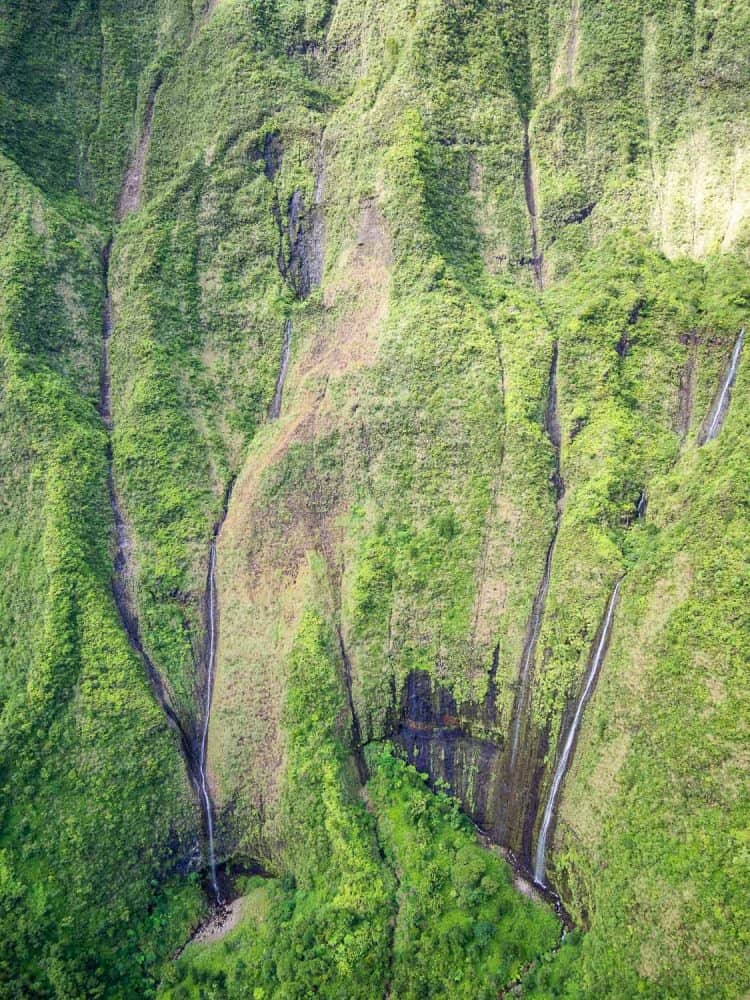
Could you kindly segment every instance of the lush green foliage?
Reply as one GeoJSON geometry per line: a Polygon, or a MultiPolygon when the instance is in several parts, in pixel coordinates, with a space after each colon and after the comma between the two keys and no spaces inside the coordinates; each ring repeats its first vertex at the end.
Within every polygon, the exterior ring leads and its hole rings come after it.
{"type": "MultiPolygon", "coordinates": [[[[589,738],[582,748],[578,781],[565,814],[575,836],[565,836],[559,864],[596,915],[582,949],[581,986],[595,995],[616,986],[624,994],[734,997],[747,975],[739,963],[748,916],[744,894],[737,888],[746,877],[747,855],[742,845],[750,814],[742,777],[742,752],[747,726],[746,648],[748,620],[744,609],[747,551],[746,483],[747,371],[739,376],[727,421],[717,441],[698,449],[689,444],[668,472],[651,480],[649,522],[632,540],[618,634],[594,708],[589,738]],[[678,947],[669,927],[700,927],[700,935],[683,937],[678,947]],[[645,915],[647,926],[634,935],[631,927],[645,915]],[[586,852],[588,872],[584,874],[581,851],[586,852]]],[[[747,274],[716,260],[707,269],[703,312],[695,324],[722,336],[728,349],[750,303],[747,274]]],[[[695,429],[700,425],[713,386],[706,385],[695,429]]]]}
{"type": "Polygon", "coordinates": [[[113,250],[111,285],[116,319],[112,350],[115,430],[114,443],[115,472],[137,544],[136,566],[138,602],[146,645],[165,676],[185,718],[195,716],[200,699],[194,685],[202,628],[199,604],[205,584],[208,541],[228,481],[238,470],[242,452],[266,413],[277,371],[285,319],[292,310],[293,294],[279,271],[277,256],[290,257],[286,211],[295,190],[311,198],[310,170],[320,93],[289,60],[279,60],[272,32],[262,46],[252,10],[232,18],[220,11],[200,29],[158,90],[142,208],[119,228],[113,250]],[[263,153],[269,138],[281,134],[278,171],[272,178],[263,153]]]}
{"type": "Polygon", "coordinates": [[[747,719],[747,346],[720,439],[699,449],[696,439],[738,329],[748,321],[748,2],[397,0],[128,0],[28,2],[0,13],[0,923],[0,992],[9,996],[124,997],[152,993],[160,976],[169,997],[492,997],[537,958],[522,988],[529,997],[734,997],[746,994],[748,797],[744,772],[747,719]],[[429,670],[467,713],[484,702],[493,655],[497,714],[481,735],[506,744],[524,635],[556,520],[554,470],[566,483],[525,731],[545,795],[557,744],[614,579],[626,573],[612,644],[565,786],[549,869],[582,930],[557,950],[553,916],[516,894],[503,861],[480,848],[452,802],[379,745],[392,731],[410,670],[429,670]],[[221,942],[190,946],[177,964],[167,961],[205,909],[189,866],[199,827],[179,752],[120,623],[111,595],[110,461],[131,541],[128,569],[142,640],[188,733],[202,715],[206,556],[228,482],[240,475],[219,547],[220,641],[209,757],[222,858],[265,861],[281,877],[247,884],[244,922],[221,942]],[[103,249],[111,240],[113,434],[99,420],[103,249]],[[266,420],[288,320],[292,322],[292,359],[280,420],[266,420]],[[145,157],[132,214],[117,217],[123,173],[139,148],[145,157]],[[555,352],[561,441],[558,455],[543,425],[555,352]],[[370,740],[371,782],[359,789],[349,736],[370,740]],[[302,254],[324,280],[303,302],[299,282],[302,254]],[[641,490],[650,498],[645,524],[635,523],[641,490]]]}
{"type": "Polygon", "coordinates": [[[320,618],[309,612],[302,620],[291,652],[289,685],[284,718],[287,735],[284,807],[289,873],[281,882],[255,891],[266,895],[263,922],[250,933],[243,928],[219,945],[190,948],[170,979],[178,982],[165,993],[170,997],[203,996],[205,984],[210,983],[215,997],[302,997],[311,995],[370,998],[382,992],[388,961],[388,925],[393,893],[392,878],[378,857],[372,819],[349,789],[351,783],[346,750],[335,730],[342,706],[342,693],[331,635],[320,618]]]}
{"type": "Polygon", "coordinates": [[[559,938],[559,922],[545,905],[525,899],[514,889],[508,864],[477,843],[476,834],[449,797],[432,793],[418,773],[383,746],[367,755],[373,776],[367,787],[367,800],[376,818],[381,854],[373,851],[373,822],[361,803],[342,800],[340,772],[332,782],[327,775],[336,749],[321,712],[338,689],[331,677],[332,660],[322,624],[309,617],[304,622],[293,651],[295,682],[287,711],[292,712],[290,786],[295,792],[296,830],[305,832],[290,854],[300,874],[274,881],[251,880],[246,887],[243,922],[220,942],[191,945],[166,978],[162,995],[173,1000],[209,996],[220,1000],[243,997],[376,997],[384,992],[400,1000],[428,997],[492,997],[540,954],[552,949],[559,938]],[[396,909],[395,928],[387,916],[396,909]],[[304,785],[297,784],[304,766],[304,785]]]}
{"type": "Polygon", "coordinates": [[[404,1000],[439,997],[493,998],[539,955],[549,951],[558,940],[560,927],[552,911],[540,902],[525,899],[512,884],[512,873],[507,863],[477,843],[474,831],[453,800],[443,794],[433,795],[415,769],[393,756],[387,746],[370,755],[374,776],[368,787],[376,815],[385,858],[398,874],[398,913],[394,936],[390,994],[404,1000]]]}
{"type": "Polygon", "coordinates": [[[4,996],[128,996],[148,988],[153,967],[179,940],[180,928],[201,906],[195,886],[183,879],[153,880],[173,869],[192,824],[184,778],[175,745],[117,619],[111,593],[105,435],[95,408],[101,289],[95,252],[11,165],[3,162],[0,358],[3,372],[2,435],[3,520],[0,547],[0,612],[3,621],[0,738],[3,789],[0,838],[0,929],[3,941],[0,990],[4,996]]]}

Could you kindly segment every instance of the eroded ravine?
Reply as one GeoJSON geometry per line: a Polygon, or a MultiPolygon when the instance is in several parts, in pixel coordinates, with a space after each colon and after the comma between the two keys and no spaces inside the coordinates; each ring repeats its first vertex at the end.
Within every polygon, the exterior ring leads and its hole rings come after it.
{"type": "Polygon", "coordinates": [[[556,814],[557,806],[562,787],[572,756],[585,707],[591,696],[597,681],[610,639],[615,611],[622,581],[620,577],[615,584],[607,605],[595,642],[587,669],[582,690],[577,702],[575,712],[558,757],[548,795],[537,842],[534,869],[534,880],[541,886],[545,886],[546,858],[549,837],[556,814]]]}
{"type": "Polygon", "coordinates": [[[145,166],[150,143],[156,97],[162,81],[159,75],[154,80],[148,93],[142,128],[134,154],[130,164],[124,175],[118,200],[117,215],[120,221],[140,208],[142,195],[145,166]]]}
{"type": "Polygon", "coordinates": [[[108,494],[114,522],[115,547],[112,582],[112,590],[117,609],[131,646],[141,660],[154,695],[172,727],[178,734],[190,777],[195,780],[195,756],[189,735],[174,709],[163,679],[144,649],[131,592],[132,569],[131,564],[133,544],[116,485],[113,460],[112,437],[114,426],[112,411],[111,387],[110,344],[113,325],[111,298],[109,290],[109,263],[112,244],[110,239],[102,253],[102,278],[104,293],[102,313],[102,359],[99,412],[108,434],[108,494]]]}
{"type": "Polygon", "coordinates": [[[560,469],[560,431],[557,410],[557,382],[558,346],[555,342],[550,370],[547,405],[545,416],[545,428],[555,454],[555,463],[552,480],[556,501],[556,515],[552,536],[547,550],[542,578],[533,602],[531,614],[527,626],[525,639],[520,662],[516,696],[513,709],[508,767],[510,788],[515,791],[517,763],[521,733],[528,714],[532,676],[537,644],[541,630],[549,587],[553,558],[561,520],[564,485],[560,469]]]}
{"type": "Polygon", "coordinates": [[[207,742],[210,719],[216,650],[216,592],[215,579],[216,557],[216,534],[211,540],[209,556],[207,605],[208,627],[207,652],[207,664],[205,686],[204,716],[200,741],[198,762],[200,789],[206,819],[210,880],[216,902],[221,903],[219,887],[217,879],[214,831],[214,807],[209,791],[207,772],[207,742]]]}
{"type": "MultiPolygon", "coordinates": [[[[168,723],[178,737],[189,781],[200,798],[201,769],[193,735],[194,730],[190,720],[182,719],[175,708],[167,684],[145,649],[132,593],[133,572],[132,567],[133,542],[116,484],[113,457],[112,437],[114,428],[111,393],[110,343],[113,326],[111,299],[109,291],[109,260],[112,242],[110,239],[102,254],[102,277],[104,292],[102,329],[103,335],[99,411],[108,434],[108,491],[114,526],[115,547],[112,580],[112,590],[116,608],[132,649],[141,661],[154,697],[164,713],[168,723]]],[[[202,810],[204,826],[210,826],[212,819],[210,811],[202,810]]]]}
{"type": "Polygon", "coordinates": [[[198,785],[204,815],[208,850],[210,884],[217,905],[223,902],[217,875],[214,804],[211,794],[207,770],[208,735],[210,722],[218,638],[218,605],[216,577],[217,542],[226,517],[234,483],[233,478],[226,488],[221,514],[214,526],[210,543],[205,600],[205,662],[203,682],[204,691],[203,712],[198,754],[198,785]]]}
{"type": "MultiPolygon", "coordinates": [[[[208,843],[211,889],[218,903],[219,892],[215,861],[213,808],[206,773],[206,751],[216,644],[216,613],[215,580],[216,538],[225,515],[229,492],[226,496],[221,518],[215,527],[210,547],[206,605],[207,646],[203,728],[200,740],[196,746],[195,720],[180,717],[171,697],[168,685],[145,649],[133,595],[133,541],[116,482],[113,449],[114,418],[112,400],[111,338],[115,326],[109,284],[109,268],[112,245],[110,238],[102,253],[102,279],[104,294],[102,310],[102,351],[99,412],[108,434],[108,491],[114,525],[115,545],[112,586],[116,607],[132,648],[142,662],[154,696],[179,739],[188,777],[197,795],[208,843]]],[[[149,93],[143,127],[132,162],[125,174],[118,202],[117,217],[121,221],[140,208],[145,164],[150,140],[155,98],[161,81],[157,78],[149,93]]]]}

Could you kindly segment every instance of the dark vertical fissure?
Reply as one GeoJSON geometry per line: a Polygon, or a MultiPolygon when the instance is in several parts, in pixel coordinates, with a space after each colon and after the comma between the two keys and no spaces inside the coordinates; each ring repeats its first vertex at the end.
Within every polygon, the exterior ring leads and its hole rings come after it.
{"type": "Polygon", "coordinates": [[[336,627],[342,663],[344,684],[346,692],[351,724],[351,744],[361,786],[366,785],[369,775],[363,749],[361,728],[353,697],[351,664],[344,641],[341,626],[336,627]]]}
{"type": "Polygon", "coordinates": [[[197,762],[198,766],[198,788],[203,806],[209,857],[209,873],[212,893],[217,904],[222,905],[223,899],[218,880],[215,845],[215,807],[211,793],[207,771],[208,739],[218,643],[219,608],[216,579],[217,542],[227,514],[235,477],[231,477],[225,490],[220,516],[214,524],[210,542],[206,586],[203,600],[204,616],[204,651],[202,659],[203,688],[204,692],[197,762]]]}
{"type": "MultiPolygon", "coordinates": [[[[322,279],[323,247],[323,225],[322,192],[324,176],[323,149],[322,138],[315,164],[315,179],[312,209],[306,211],[303,193],[297,188],[287,202],[285,222],[282,213],[278,190],[274,188],[272,203],[272,212],[278,232],[278,246],[276,254],[276,263],[279,274],[298,302],[305,300],[322,279]],[[287,241],[289,248],[288,255],[284,252],[287,241]]],[[[284,323],[280,365],[273,396],[268,411],[268,420],[276,420],[280,415],[284,387],[289,366],[293,330],[292,319],[288,316],[284,323]]],[[[281,167],[283,156],[283,148],[279,135],[272,133],[265,136],[262,154],[266,178],[272,183],[281,167]]]]}
{"type": "Polygon", "coordinates": [[[636,504],[636,518],[641,524],[645,519],[648,502],[648,496],[644,487],[640,494],[636,504]]]}
{"type": "Polygon", "coordinates": [[[104,294],[102,309],[102,350],[100,376],[100,391],[99,412],[108,434],[112,432],[110,361],[109,355],[112,326],[112,311],[111,298],[109,290],[109,269],[112,244],[111,237],[104,247],[101,254],[101,271],[104,294]]]}
{"type": "Polygon", "coordinates": [[[543,574],[532,605],[520,661],[516,693],[512,712],[509,748],[506,760],[507,775],[506,782],[508,804],[506,809],[505,840],[509,836],[511,824],[515,824],[520,838],[521,858],[526,865],[530,865],[530,831],[533,827],[538,803],[539,763],[546,751],[546,736],[541,759],[535,742],[529,739],[531,723],[530,715],[532,686],[538,641],[541,631],[549,588],[555,547],[562,515],[562,504],[564,493],[560,454],[561,439],[557,407],[558,344],[554,343],[551,361],[544,424],[547,435],[554,452],[554,466],[550,479],[556,502],[555,522],[545,558],[543,574]]]}

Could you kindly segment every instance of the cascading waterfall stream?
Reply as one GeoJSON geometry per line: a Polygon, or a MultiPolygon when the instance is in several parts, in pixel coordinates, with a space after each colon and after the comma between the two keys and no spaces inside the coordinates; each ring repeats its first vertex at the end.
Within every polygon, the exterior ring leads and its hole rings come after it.
{"type": "Polygon", "coordinates": [[[290,318],[285,321],[281,360],[273,397],[268,410],[268,420],[276,420],[280,415],[283,391],[289,364],[290,357],[292,330],[292,322],[290,318]]]}
{"type": "MultiPolygon", "coordinates": [[[[231,483],[227,492],[222,517],[214,530],[209,557],[208,601],[208,629],[209,643],[205,715],[199,751],[197,755],[191,724],[181,717],[173,703],[167,684],[147,653],[141,635],[140,626],[130,591],[132,542],[115,481],[112,441],[114,422],[112,410],[111,363],[110,343],[114,325],[112,303],[109,288],[109,268],[112,242],[111,238],[102,251],[102,277],[104,289],[102,328],[102,360],[99,411],[109,437],[109,460],[108,486],[115,531],[115,554],[112,587],[116,606],[132,648],[142,661],[153,692],[171,727],[178,733],[189,778],[199,795],[208,835],[211,884],[217,903],[221,902],[216,872],[212,805],[209,793],[206,772],[206,752],[215,656],[216,636],[215,560],[217,535],[226,512],[231,483]]],[[[131,163],[123,179],[118,202],[117,220],[122,220],[140,208],[145,164],[149,146],[156,95],[162,80],[157,77],[149,92],[142,131],[131,163]]]]}
{"type": "Polygon", "coordinates": [[[704,444],[716,438],[722,427],[727,412],[730,395],[735,379],[744,340],[745,328],[743,327],[738,334],[731,357],[730,364],[721,387],[719,394],[709,412],[706,428],[699,440],[699,444],[704,444]]]}
{"type": "Polygon", "coordinates": [[[210,548],[208,582],[208,656],[204,723],[197,756],[189,725],[185,725],[174,708],[164,680],[144,648],[139,623],[128,585],[131,569],[132,543],[116,486],[112,456],[111,439],[114,426],[111,401],[110,342],[113,324],[111,302],[108,286],[108,270],[111,241],[103,251],[102,258],[105,295],[103,307],[103,338],[99,412],[110,439],[108,485],[115,532],[115,552],[112,588],[116,607],[132,648],[142,661],[154,695],[165,714],[171,727],[178,733],[189,776],[200,797],[208,838],[211,886],[218,904],[221,900],[216,871],[212,805],[209,793],[206,772],[207,741],[216,647],[216,606],[215,581],[216,540],[223,516],[215,529],[210,548]]]}
{"type": "Polygon", "coordinates": [[[547,550],[545,566],[541,584],[534,600],[529,628],[529,637],[524,647],[519,674],[519,703],[515,709],[511,734],[509,767],[512,775],[515,770],[517,761],[521,729],[528,689],[532,663],[533,663],[549,587],[553,555],[558,532],[559,520],[558,515],[552,539],[547,550]]]}
{"type": "Polygon", "coordinates": [[[217,876],[215,853],[213,812],[213,806],[209,792],[206,770],[208,729],[209,729],[216,647],[216,597],[215,578],[217,529],[211,541],[209,557],[208,582],[208,650],[204,718],[200,744],[198,764],[199,770],[199,789],[203,802],[206,821],[208,844],[210,878],[213,891],[217,904],[222,902],[217,876]]]}
{"type": "Polygon", "coordinates": [[[607,606],[599,636],[572,722],[555,770],[540,829],[535,858],[534,881],[544,887],[547,842],[563,781],[567,771],[584,710],[593,690],[609,642],[616,605],[622,581],[621,577],[616,583],[607,606]]]}
{"type": "Polygon", "coordinates": [[[218,880],[216,858],[214,819],[214,806],[211,796],[207,770],[208,741],[216,663],[218,632],[218,599],[216,581],[217,544],[226,517],[235,479],[233,475],[226,486],[221,513],[214,525],[209,550],[208,570],[205,597],[205,687],[202,724],[197,756],[197,786],[205,819],[205,829],[207,841],[210,885],[217,906],[221,907],[224,902],[218,880]]]}

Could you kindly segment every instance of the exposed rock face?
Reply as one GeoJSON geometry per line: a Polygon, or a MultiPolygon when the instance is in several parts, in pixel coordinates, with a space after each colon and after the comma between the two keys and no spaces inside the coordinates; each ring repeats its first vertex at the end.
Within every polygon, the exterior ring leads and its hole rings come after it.
{"type": "Polygon", "coordinates": [[[295,191],[290,198],[287,210],[287,235],[290,248],[288,258],[283,261],[282,272],[300,300],[307,298],[313,288],[319,286],[322,277],[323,261],[323,247],[322,214],[319,205],[315,204],[310,209],[306,208],[301,191],[295,191]]]}
{"type": "Polygon", "coordinates": [[[432,787],[443,788],[456,796],[469,816],[494,842],[508,847],[528,866],[530,858],[530,839],[535,817],[536,803],[533,793],[534,773],[539,764],[536,753],[524,754],[515,771],[515,783],[518,794],[514,796],[508,766],[509,748],[503,736],[497,734],[494,696],[492,684],[483,705],[458,705],[450,692],[436,682],[425,671],[416,671],[409,675],[405,684],[400,705],[400,718],[395,729],[395,740],[404,749],[407,759],[420,771],[427,774],[432,787]]]}
{"type": "Polygon", "coordinates": [[[492,788],[494,778],[498,773],[503,748],[488,738],[473,733],[471,719],[460,716],[458,707],[451,693],[434,683],[428,672],[418,671],[409,675],[404,688],[401,707],[402,715],[396,730],[396,738],[403,747],[410,762],[428,776],[433,786],[445,784],[479,826],[487,828],[495,818],[495,803],[492,788]]]}
{"type": "Polygon", "coordinates": [[[264,139],[263,146],[262,155],[264,163],[264,172],[267,180],[273,181],[281,166],[283,155],[283,147],[279,133],[269,132],[264,139]]]}
{"type": "Polygon", "coordinates": [[[139,209],[141,203],[146,161],[150,144],[156,98],[162,80],[159,75],[152,84],[147,97],[142,128],[139,135],[134,154],[124,176],[118,202],[118,218],[123,219],[139,209]]]}

